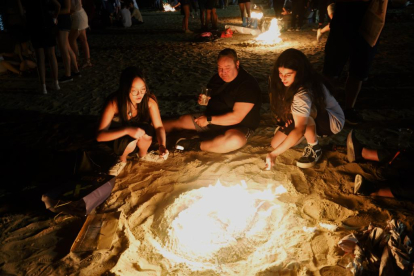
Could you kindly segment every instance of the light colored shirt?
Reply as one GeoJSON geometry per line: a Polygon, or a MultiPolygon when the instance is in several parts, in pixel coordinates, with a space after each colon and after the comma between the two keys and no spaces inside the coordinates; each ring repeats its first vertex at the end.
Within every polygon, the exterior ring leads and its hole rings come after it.
{"type": "MultiPolygon", "coordinates": [[[[329,116],[330,126],[331,131],[335,134],[340,132],[344,125],[345,121],[345,117],[342,109],[336,100],[329,92],[327,88],[323,85],[323,89],[325,96],[326,110],[329,116]]],[[[300,89],[298,93],[296,93],[293,99],[291,109],[292,114],[294,114],[305,117],[309,117],[311,113],[312,108],[311,91],[304,89],[300,89]]]]}
{"type": "Polygon", "coordinates": [[[124,27],[130,27],[132,26],[131,15],[130,11],[126,8],[125,8],[121,10],[121,15],[122,23],[124,27]]]}

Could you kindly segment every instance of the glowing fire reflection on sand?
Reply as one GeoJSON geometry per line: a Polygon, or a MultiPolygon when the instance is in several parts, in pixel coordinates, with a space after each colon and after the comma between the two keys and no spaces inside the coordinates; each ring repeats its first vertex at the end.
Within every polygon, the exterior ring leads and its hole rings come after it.
{"type": "Polygon", "coordinates": [[[166,3],[163,4],[164,11],[175,11],[175,7],[174,9],[170,4],[166,3]]]}
{"type": "Polygon", "coordinates": [[[287,191],[283,186],[270,185],[264,190],[248,188],[246,182],[242,181],[241,185],[224,186],[218,181],[216,185],[192,190],[181,194],[173,203],[166,208],[160,221],[156,222],[159,231],[156,237],[149,239],[150,244],[169,262],[168,268],[180,267],[183,263],[192,271],[214,270],[224,274],[240,272],[247,273],[259,272],[267,267],[278,266],[285,263],[287,258],[299,258],[304,256],[293,256],[296,245],[304,240],[307,233],[302,230],[306,222],[294,212],[295,206],[281,202],[277,198],[287,191]],[[287,240],[291,235],[294,240],[287,240]],[[164,231],[165,235],[158,235],[164,231]]]}
{"type": "Polygon", "coordinates": [[[271,21],[269,29],[265,32],[257,36],[255,40],[258,41],[259,41],[265,44],[276,44],[282,42],[282,40],[280,37],[280,32],[277,19],[273,18],[271,21]]]}

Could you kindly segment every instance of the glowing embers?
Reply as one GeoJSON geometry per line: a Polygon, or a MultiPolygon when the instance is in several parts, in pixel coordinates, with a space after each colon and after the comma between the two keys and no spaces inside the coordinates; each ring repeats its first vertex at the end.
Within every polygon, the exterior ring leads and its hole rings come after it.
{"type": "Polygon", "coordinates": [[[273,18],[270,23],[270,25],[267,31],[257,36],[255,40],[264,44],[276,44],[282,42],[282,40],[280,37],[280,32],[277,19],[273,18]]]}
{"type": "Polygon", "coordinates": [[[154,221],[152,225],[159,229],[157,237],[151,243],[169,262],[168,268],[179,267],[184,264],[191,270],[205,271],[210,270],[233,273],[242,271],[250,275],[270,267],[283,264],[288,256],[292,257],[293,251],[296,245],[304,240],[302,227],[306,222],[295,214],[295,206],[283,203],[277,199],[279,195],[286,192],[283,186],[270,186],[265,190],[248,188],[244,181],[242,185],[228,186],[222,186],[219,181],[216,185],[192,190],[181,194],[172,204],[167,207],[159,221],[154,221]],[[163,231],[167,235],[159,235],[163,231]]]}
{"type": "Polygon", "coordinates": [[[175,11],[175,7],[174,9],[170,4],[166,3],[163,4],[164,11],[173,11],[171,12],[175,11]]]}

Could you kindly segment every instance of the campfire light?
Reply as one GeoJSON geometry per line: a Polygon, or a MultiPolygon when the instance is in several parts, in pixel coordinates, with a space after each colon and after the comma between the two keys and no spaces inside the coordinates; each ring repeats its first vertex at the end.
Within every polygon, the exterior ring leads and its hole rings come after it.
{"type": "Polygon", "coordinates": [[[282,42],[282,38],[281,40],[280,35],[281,34],[278,25],[278,20],[274,18],[271,21],[270,27],[269,27],[268,31],[265,32],[256,37],[256,41],[259,41],[266,44],[276,44],[282,42]]]}
{"type": "Polygon", "coordinates": [[[251,18],[255,18],[256,19],[261,20],[263,16],[263,13],[262,12],[258,12],[252,11],[251,14],[251,18]]]}
{"type": "Polygon", "coordinates": [[[164,11],[168,11],[166,12],[171,11],[171,12],[175,11],[175,7],[174,9],[170,4],[166,3],[163,4],[164,11]]]}
{"type": "Polygon", "coordinates": [[[249,188],[245,181],[241,181],[241,184],[231,186],[223,185],[218,181],[215,185],[191,190],[180,195],[165,209],[161,218],[151,223],[156,229],[156,236],[150,235],[145,238],[155,251],[162,255],[168,262],[169,269],[185,266],[192,271],[214,271],[226,274],[240,269],[248,274],[254,274],[269,266],[280,266],[288,258],[295,258],[296,244],[304,241],[309,234],[303,231],[303,225],[308,224],[293,211],[297,207],[279,201],[278,197],[288,191],[281,185],[270,184],[264,189],[249,188]],[[293,241],[288,239],[295,237],[293,241]]]}

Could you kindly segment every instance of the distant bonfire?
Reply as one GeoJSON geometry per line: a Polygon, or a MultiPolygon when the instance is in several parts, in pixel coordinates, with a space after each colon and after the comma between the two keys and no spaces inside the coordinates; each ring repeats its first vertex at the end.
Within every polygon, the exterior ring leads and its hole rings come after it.
{"type": "Polygon", "coordinates": [[[175,10],[170,4],[166,3],[163,4],[164,11],[168,11],[167,12],[171,11],[175,11],[175,10]]]}

